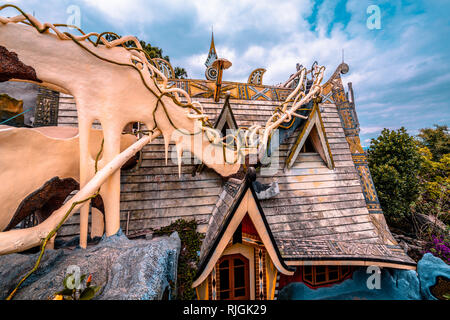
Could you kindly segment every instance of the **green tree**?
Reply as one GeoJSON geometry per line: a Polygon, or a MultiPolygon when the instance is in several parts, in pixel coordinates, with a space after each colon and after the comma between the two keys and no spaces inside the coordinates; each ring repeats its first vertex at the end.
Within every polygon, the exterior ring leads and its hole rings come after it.
{"type": "MultiPolygon", "coordinates": [[[[161,58],[169,62],[170,62],[170,60],[169,56],[163,56],[163,51],[161,48],[152,46],[151,45],[150,43],[146,43],[140,39],[140,43],[143,48],[148,54],[152,59],[155,58],[161,58]]],[[[188,77],[187,73],[185,69],[180,67],[175,67],[174,70],[174,77],[178,79],[184,79],[188,77]]]]}
{"type": "Polygon", "coordinates": [[[437,217],[444,222],[450,224],[450,216],[449,212],[450,208],[450,136],[447,126],[434,125],[434,128],[425,128],[420,130],[419,139],[421,146],[419,150],[422,156],[422,166],[420,172],[420,195],[413,208],[415,212],[431,215],[437,217]]]}
{"type": "Polygon", "coordinates": [[[177,67],[176,66],[174,70],[175,76],[175,78],[180,79],[186,79],[188,76],[186,70],[183,68],[177,67]]]}
{"type": "Polygon", "coordinates": [[[432,155],[432,161],[438,161],[446,154],[450,154],[450,136],[447,125],[442,126],[435,124],[433,128],[425,128],[420,130],[419,137],[421,144],[429,149],[432,155]]]}
{"type": "MultiPolygon", "coordinates": [[[[140,43],[144,51],[148,54],[151,59],[158,58],[160,58],[170,62],[170,57],[166,55],[167,56],[163,56],[163,51],[160,47],[153,46],[149,43],[147,43],[143,40],[139,40],[140,43]]],[[[178,79],[184,79],[188,77],[188,75],[185,69],[181,67],[175,67],[174,70],[174,77],[178,79]]],[[[104,36],[108,41],[112,41],[118,38],[112,34],[108,34],[104,36]]],[[[130,41],[126,43],[125,44],[126,47],[135,47],[134,42],[130,41]]]]}
{"type": "Polygon", "coordinates": [[[163,56],[163,51],[161,48],[152,46],[150,43],[147,43],[141,40],[139,40],[140,43],[144,51],[146,51],[150,58],[161,58],[170,62],[170,60],[169,56],[163,56]]]}
{"type": "Polygon", "coordinates": [[[372,139],[368,152],[368,161],[373,180],[376,187],[379,199],[387,220],[390,224],[398,226],[402,225],[409,220],[411,213],[410,208],[419,195],[419,179],[418,175],[421,167],[421,156],[419,152],[418,143],[416,139],[408,134],[405,128],[403,127],[398,130],[383,129],[380,136],[376,139],[372,139]]]}

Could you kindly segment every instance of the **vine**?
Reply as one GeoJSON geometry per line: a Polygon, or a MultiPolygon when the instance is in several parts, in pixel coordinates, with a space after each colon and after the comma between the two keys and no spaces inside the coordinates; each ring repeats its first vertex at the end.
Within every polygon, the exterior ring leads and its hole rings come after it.
{"type": "Polygon", "coordinates": [[[162,228],[154,232],[154,235],[170,235],[172,232],[177,231],[181,241],[181,246],[177,271],[177,299],[184,300],[191,300],[196,299],[196,293],[194,288],[192,288],[192,283],[194,282],[199,260],[199,253],[203,235],[197,232],[197,223],[195,220],[189,221],[178,219],[170,225],[162,228]]]}

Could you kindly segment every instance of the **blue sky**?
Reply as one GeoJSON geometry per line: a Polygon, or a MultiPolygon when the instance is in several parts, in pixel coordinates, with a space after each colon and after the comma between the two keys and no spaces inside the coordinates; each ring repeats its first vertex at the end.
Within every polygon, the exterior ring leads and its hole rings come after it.
{"type": "MultiPolygon", "coordinates": [[[[233,0],[136,0],[132,1],[102,0],[56,1],[18,0],[9,2],[16,4],[42,21],[66,23],[70,15],[66,10],[73,4],[80,8],[80,21],[82,29],[89,32],[113,31],[121,35],[134,35],[145,41],[162,48],[164,54],[170,56],[172,65],[185,67],[190,78],[204,78],[204,65],[209,47],[212,25],[218,55],[231,61],[234,65],[224,73],[224,79],[245,82],[253,69],[263,67],[267,69],[264,79],[265,84],[275,84],[285,81],[295,70],[296,62],[309,66],[316,60],[327,67],[326,79],[330,76],[341,61],[341,51],[345,50],[345,61],[350,65],[350,72],[343,77],[344,83],[352,82],[355,93],[356,106],[361,126],[361,141],[364,146],[384,128],[394,129],[405,126],[411,134],[417,134],[419,129],[437,124],[450,124],[450,40],[450,23],[447,16],[450,11],[450,0],[402,1],[326,0],[315,1],[233,0]],[[378,5],[381,12],[381,29],[367,29],[366,22],[369,16],[366,9],[370,5],[378,5]]],[[[13,11],[1,15],[14,15],[13,11]]]]}

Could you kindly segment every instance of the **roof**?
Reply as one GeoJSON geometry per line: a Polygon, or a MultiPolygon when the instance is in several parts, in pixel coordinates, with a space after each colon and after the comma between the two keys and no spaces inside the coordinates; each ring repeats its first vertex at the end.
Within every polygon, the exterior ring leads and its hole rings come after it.
{"type": "Polygon", "coordinates": [[[238,204],[242,199],[245,192],[248,188],[248,185],[245,180],[239,180],[232,178],[226,182],[217,202],[213,210],[209,221],[207,230],[201,246],[200,265],[204,263],[208,254],[208,249],[212,248],[213,244],[218,239],[220,234],[224,229],[224,227],[238,204]]]}
{"type": "Polygon", "coordinates": [[[225,123],[229,124],[230,129],[237,129],[238,127],[237,123],[231,108],[229,100],[231,95],[227,94],[225,98],[225,100],[223,104],[223,107],[219,115],[217,116],[214,124],[213,127],[217,129],[222,129],[225,123]]]}
{"type": "MultiPolygon", "coordinates": [[[[285,162],[303,127],[298,127],[279,147],[277,167],[267,168],[257,175],[257,180],[263,184],[278,183],[280,192],[275,197],[259,202],[282,257],[290,264],[346,261],[361,265],[370,261],[402,268],[413,268],[414,262],[402,251],[389,232],[379,204],[364,154],[359,143],[357,118],[354,105],[347,102],[340,75],[349,67],[344,64],[339,66],[324,88],[319,106],[323,127],[334,168],[328,168],[318,153],[311,152],[298,154],[290,169],[286,168],[285,162]]],[[[210,243],[220,228],[235,200],[229,190],[238,189],[232,181],[227,181],[208,168],[195,176],[191,176],[196,165],[187,154],[179,177],[177,161],[165,163],[163,138],[159,138],[144,148],[140,170],[121,173],[121,226],[124,231],[127,225],[130,233],[163,227],[180,218],[196,220],[199,225],[198,230],[206,234],[205,243],[210,243]]],[[[238,126],[264,125],[274,109],[292,90],[270,86],[225,82],[222,86],[222,96],[230,94],[229,103],[238,126]]],[[[200,101],[209,117],[213,122],[223,110],[224,98],[216,103],[210,97],[215,82],[204,80],[171,79],[172,85],[186,90],[191,96],[193,101],[200,101]]],[[[70,96],[62,95],[58,122],[63,125],[76,125],[76,112],[74,103],[70,96]]],[[[75,215],[60,232],[61,236],[76,235],[78,219],[75,215]]]]}
{"type": "Polygon", "coordinates": [[[259,236],[274,264],[282,273],[292,275],[293,273],[285,263],[281,255],[263,211],[261,207],[255,190],[253,186],[256,177],[255,168],[249,168],[248,172],[243,180],[231,179],[227,182],[210,220],[205,238],[202,244],[198,271],[193,287],[199,285],[206,277],[222,254],[223,251],[234,233],[245,216],[248,215],[256,227],[259,236]]]}

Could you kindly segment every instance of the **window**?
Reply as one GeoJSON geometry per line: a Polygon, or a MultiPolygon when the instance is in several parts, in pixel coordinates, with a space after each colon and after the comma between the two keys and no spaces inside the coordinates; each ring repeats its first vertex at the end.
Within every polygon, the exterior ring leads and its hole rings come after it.
{"type": "Polygon", "coordinates": [[[347,277],[351,272],[351,267],[347,266],[304,266],[303,269],[303,281],[308,284],[312,286],[318,286],[327,284],[341,281],[347,277]]]}
{"type": "MultiPolygon", "coordinates": [[[[234,131],[234,129],[231,129],[227,122],[225,122],[221,130],[220,130],[222,137],[223,138],[227,136],[228,135],[233,135],[234,131]]],[[[230,145],[233,145],[234,148],[236,148],[236,145],[232,136],[228,136],[225,142],[230,145]],[[234,142],[234,146],[233,144],[234,142]]]]}
{"type": "Polygon", "coordinates": [[[309,135],[306,140],[300,152],[303,153],[315,153],[317,152],[312,142],[311,137],[310,135],[309,135]]]}
{"type": "Polygon", "coordinates": [[[231,130],[230,129],[227,122],[226,121],[222,129],[221,130],[222,137],[225,137],[227,134],[227,130],[231,130]]]}
{"type": "Polygon", "coordinates": [[[219,279],[219,285],[218,289],[219,295],[219,299],[224,300],[236,300],[238,299],[249,300],[249,262],[245,257],[239,254],[234,255],[228,255],[221,258],[218,263],[219,279]]]}

